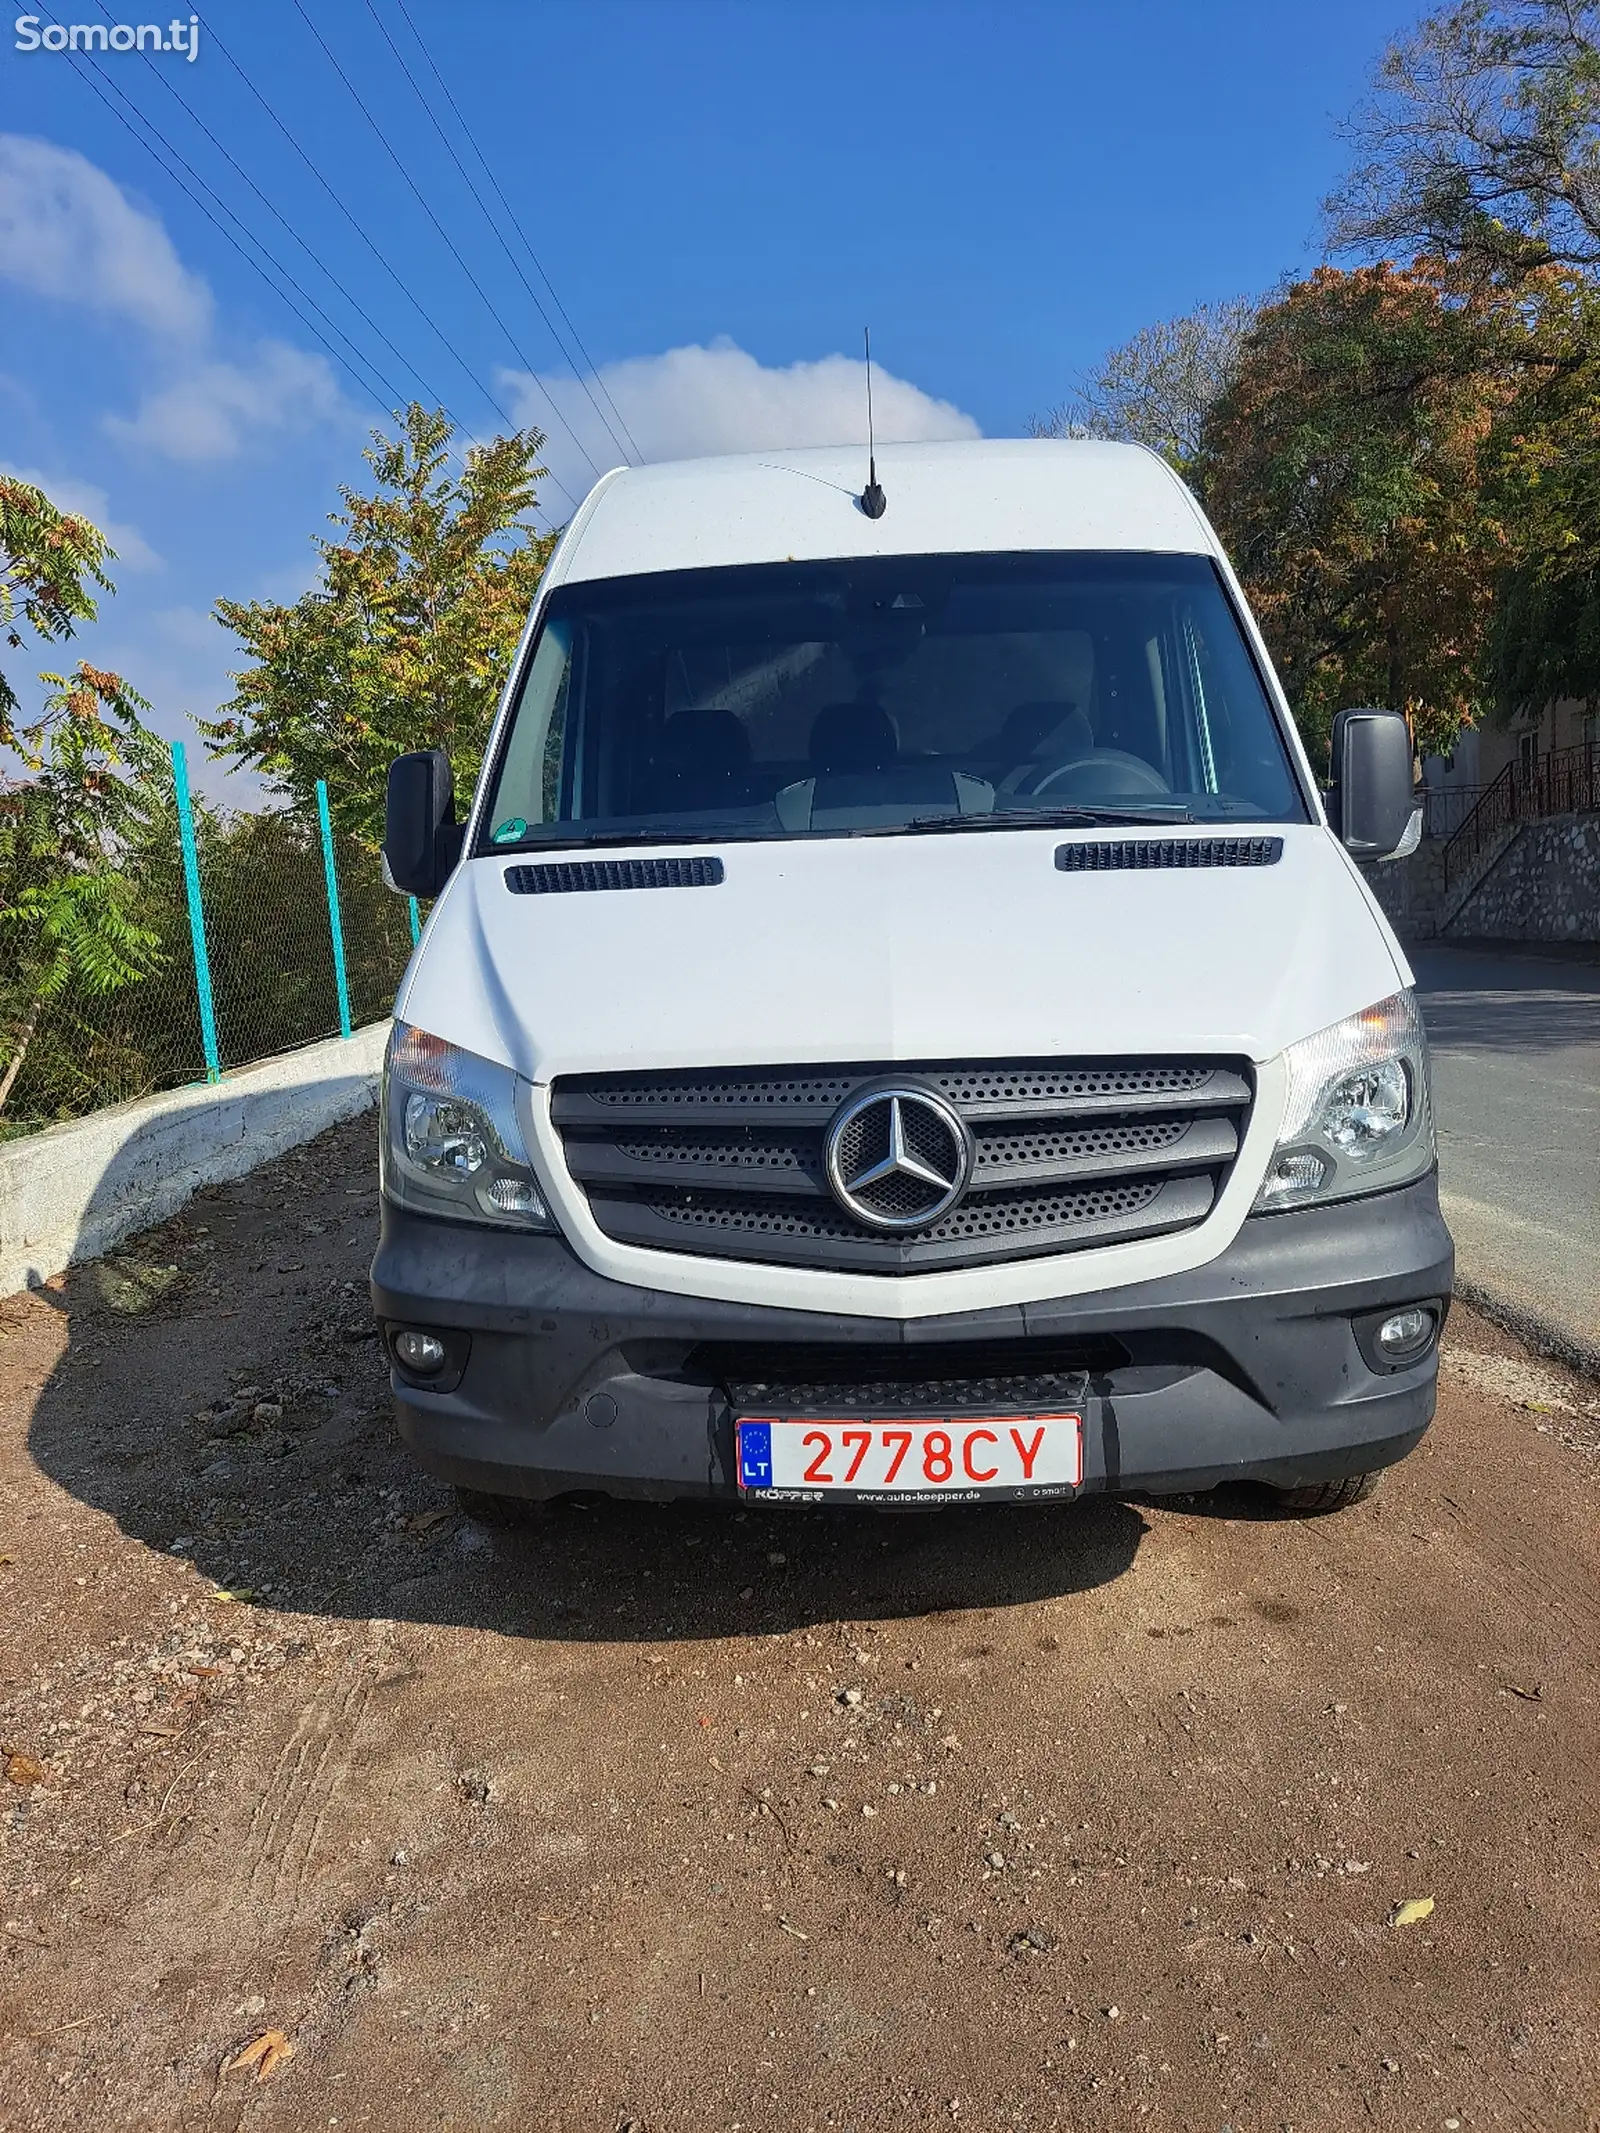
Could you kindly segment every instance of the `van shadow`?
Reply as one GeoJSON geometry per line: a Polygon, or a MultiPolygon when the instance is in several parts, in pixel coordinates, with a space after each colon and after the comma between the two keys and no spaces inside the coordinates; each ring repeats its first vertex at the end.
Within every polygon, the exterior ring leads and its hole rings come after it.
{"type": "Polygon", "coordinates": [[[490,1529],[463,1515],[453,1493],[417,1470],[392,1430],[386,1370],[365,1291],[378,1211],[371,1116],[336,1127],[314,1143],[239,1180],[203,1191],[169,1220],[39,1296],[68,1317],[69,1347],[34,1405],[28,1445],[41,1470],[143,1545],[185,1559],[213,1586],[298,1615],[411,1621],[573,1641],[698,1639],[1012,1605],[1092,1590],[1127,1571],[1148,1527],[1133,1505],[1099,1498],[1050,1508],[995,1507],[895,1514],[691,1503],[657,1506],[598,1499],[560,1502],[516,1529],[490,1529]]]}

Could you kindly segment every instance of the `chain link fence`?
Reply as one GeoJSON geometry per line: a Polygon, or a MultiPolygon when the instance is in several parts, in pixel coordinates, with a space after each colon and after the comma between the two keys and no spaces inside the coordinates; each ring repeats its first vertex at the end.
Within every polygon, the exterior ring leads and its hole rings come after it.
{"type": "MultiPolygon", "coordinates": [[[[388,1015],[421,919],[414,902],[384,888],[378,857],[328,827],[325,810],[231,811],[188,801],[181,747],[174,751],[176,774],[137,850],[118,855],[120,867],[134,876],[136,913],[161,942],[153,970],[114,991],[98,995],[71,987],[40,1009],[0,1124],[0,1139],[158,1091],[214,1078],[230,1068],[360,1027],[388,1015]],[[184,819],[187,814],[194,862],[192,881],[185,864],[184,819]],[[196,909],[204,946],[196,958],[196,909]]],[[[25,1023],[28,1003],[7,1001],[0,1062],[9,1058],[25,1023]]]]}

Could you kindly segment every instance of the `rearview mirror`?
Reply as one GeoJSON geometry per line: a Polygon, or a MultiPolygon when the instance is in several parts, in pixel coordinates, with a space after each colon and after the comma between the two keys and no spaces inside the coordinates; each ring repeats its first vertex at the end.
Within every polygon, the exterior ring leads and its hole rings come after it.
{"type": "Polygon", "coordinates": [[[403,754],[391,764],[387,779],[385,836],[383,854],[387,876],[400,892],[427,898],[437,894],[460,857],[465,827],[455,823],[453,781],[448,756],[440,749],[403,754]]]}
{"type": "Polygon", "coordinates": [[[1403,715],[1390,710],[1365,708],[1340,711],[1333,722],[1331,762],[1332,775],[1331,814],[1338,835],[1353,856],[1371,861],[1397,857],[1415,846],[1413,776],[1411,735],[1403,715]]]}

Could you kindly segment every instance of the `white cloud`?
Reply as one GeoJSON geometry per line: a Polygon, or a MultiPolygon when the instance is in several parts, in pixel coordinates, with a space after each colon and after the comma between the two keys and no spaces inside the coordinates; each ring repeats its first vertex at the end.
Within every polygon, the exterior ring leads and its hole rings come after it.
{"type": "Polygon", "coordinates": [[[0,133],[0,278],[41,296],[131,321],[155,337],[151,351],[163,381],[149,391],[132,416],[106,416],[105,427],[122,441],[180,462],[201,463],[231,457],[269,432],[296,432],[341,413],[344,405],[327,360],[278,341],[264,339],[235,361],[213,348],[213,297],[205,280],[184,267],[159,218],[133,203],[108,175],[75,151],[25,136],[0,133]]]}
{"type": "MultiPolygon", "coordinates": [[[[605,366],[598,376],[646,460],[823,444],[865,442],[866,418],[862,359],[838,354],[785,366],[765,366],[724,336],[705,346],[686,346],[605,366]]],[[[580,497],[595,477],[572,441],[574,434],[602,472],[622,457],[573,377],[506,370],[499,375],[520,420],[549,432],[546,463],[574,497],[580,497]],[[556,404],[562,424],[553,423],[540,385],[556,404]]],[[[981,433],[972,417],[875,365],[873,375],[875,427],[879,442],[974,438],[981,433]]]]}
{"type": "Polygon", "coordinates": [[[116,567],[136,572],[163,568],[163,560],[149,545],[137,528],[113,518],[108,493],[94,484],[0,461],[0,472],[40,488],[60,510],[87,518],[103,533],[116,553],[116,567]]]}
{"type": "Polygon", "coordinates": [[[119,439],[180,461],[199,463],[232,456],[266,432],[301,431],[340,412],[341,398],[330,366],[324,357],[311,355],[278,341],[263,341],[248,365],[210,360],[147,396],[132,419],[107,415],[106,428],[119,439]]]}
{"type": "Polygon", "coordinates": [[[0,134],[0,275],[37,294],[131,319],[151,331],[191,339],[209,330],[213,302],[207,285],[182,265],[159,219],[133,204],[109,176],[77,152],[22,135],[0,134]]]}

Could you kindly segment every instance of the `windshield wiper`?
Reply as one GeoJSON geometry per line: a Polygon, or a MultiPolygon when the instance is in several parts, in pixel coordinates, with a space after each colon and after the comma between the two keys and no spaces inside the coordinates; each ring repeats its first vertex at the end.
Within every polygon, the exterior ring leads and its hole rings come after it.
{"type": "Polygon", "coordinates": [[[774,840],[785,834],[780,827],[753,826],[723,827],[697,829],[683,826],[635,827],[615,830],[597,829],[587,832],[581,824],[560,825],[568,834],[481,846],[473,856],[493,858],[524,858],[546,852],[568,853],[590,847],[612,847],[636,845],[697,844],[774,840]]]}
{"type": "Polygon", "coordinates": [[[1186,807],[1131,809],[1085,805],[1059,805],[1050,807],[998,809],[982,814],[925,816],[916,816],[897,828],[917,832],[969,831],[990,828],[1042,827],[1046,828],[1181,823],[1195,819],[1186,807]]]}

